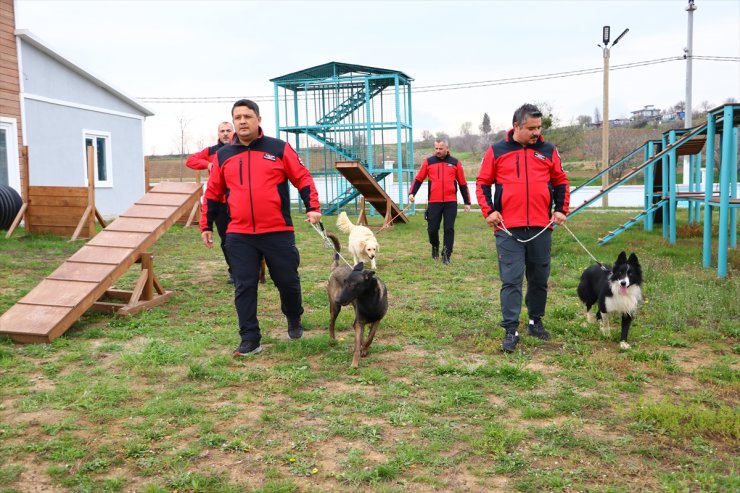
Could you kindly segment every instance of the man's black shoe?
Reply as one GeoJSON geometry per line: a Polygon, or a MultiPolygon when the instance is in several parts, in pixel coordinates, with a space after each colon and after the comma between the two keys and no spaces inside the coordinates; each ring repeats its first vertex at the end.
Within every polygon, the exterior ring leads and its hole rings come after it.
{"type": "Polygon", "coordinates": [[[431,253],[432,259],[437,260],[439,257],[439,247],[437,246],[432,246],[432,255],[431,253]]]}
{"type": "Polygon", "coordinates": [[[290,339],[295,340],[300,339],[303,334],[303,328],[299,320],[288,320],[288,334],[290,339]]]}
{"type": "Polygon", "coordinates": [[[502,351],[508,353],[514,352],[519,341],[519,337],[518,332],[507,332],[505,335],[502,346],[502,351]]]}
{"type": "Polygon", "coordinates": [[[532,322],[528,324],[528,334],[543,340],[550,340],[550,335],[544,328],[542,323],[539,319],[532,322]]]}
{"type": "Polygon", "coordinates": [[[234,350],[233,357],[240,357],[252,354],[252,355],[260,353],[262,349],[259,342],[242,342],[238,348],[234,350]]]}

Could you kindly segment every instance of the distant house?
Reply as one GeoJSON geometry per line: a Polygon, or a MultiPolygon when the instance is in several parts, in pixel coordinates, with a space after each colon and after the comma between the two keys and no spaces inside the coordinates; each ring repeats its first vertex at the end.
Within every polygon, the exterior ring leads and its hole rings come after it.
{"type": "Polygon", "coordinates": [[[629,125],[630,121],[629,119],[622,118],[619,118],[615,119],[610,119],[609,122],[610,127],[614,127],[625,126],[629,125]]]}
{"type": "Polygon", "coordinates": [[[629,119],[632,121],[655,121],[659,120],[661,115],[661,111],[653,106],[655,105],[646,105],[643,109],[632,111],[632,117],[629,119]]]}
{"type": "Polygon", "coordinates": [[[21,76],[20,85],[23,141],[28,147],[29,171],[30,183],[35,186],[87,186],[86,146],[94,147],[95,193],[96,206],[103,215],[115,215],[122,212],[144,193],[144,180],[143,124],[146,116],[152,116],[153,112],[130,97],[71,62],[27,31],[19,29],[16,33],[21,76]]]}

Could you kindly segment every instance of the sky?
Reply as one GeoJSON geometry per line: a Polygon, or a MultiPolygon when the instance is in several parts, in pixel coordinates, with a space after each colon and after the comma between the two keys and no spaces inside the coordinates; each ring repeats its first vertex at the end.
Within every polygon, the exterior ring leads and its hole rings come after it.
{"type": "MultiPolygon", "coordinates": [[[[487,112],[495,131],[510,128],[513,111],[524,102],[545,102],[561,125],[576,121],[577,116],[603,112],[603,70],[584,75],[502,84],[494,81],[603,68],[602,26],[611,25],[612,41],[626,28],[630,30],[609,53],[609,118],[625,117],[649,104],[662,110],[686,99],[686,63],[683,59],[657,63],[651,61],[682,56],[688,43],[688,0],[490,0],[302,1],[110,0],[15,0],[17,29],[27,29],[50,48],[123,93],[137,99],[156,114],[145,121],[145,154],[168,154],[179,149],[180,122],[184,120],[188,153],[215,143],[218,123],[229,119],[233,101],[245,97],[259,101],[265,134],[275,136],[272,78],[333,61],[396,70],[412,77],[413,138],[419,139],[424,130],[458,135],[464,122],[470,122],[475,133],[487,112]],[[165,97],[223,97],[219,103],[157,103],[145,99],[165,97]],[[427,86],[486,82],[478,87],[449,90],[422,90],[427,86]],[[630,69],[618,66],[648,62],[630,69]]],[[[694,57],[692,85],[692,105],[696,110],[705,102],[715,108],[730,98],[740,99],[740,0],[696,0],[693,18],[693,52],[694,57]],[[733,61],[717,61],[718,57],[733,57],[733,61]]]]}

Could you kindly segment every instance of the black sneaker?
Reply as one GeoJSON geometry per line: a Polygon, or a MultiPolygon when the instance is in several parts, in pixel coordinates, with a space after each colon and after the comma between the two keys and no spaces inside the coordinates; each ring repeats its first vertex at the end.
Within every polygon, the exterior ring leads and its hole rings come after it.
{"type": "Polygon", "coordinates": [[[295,340],[302,338],[303,333],[303,328],[299,320],[292,320],[294,321],[288,320],[288,334],[290,339],[295,340]]]}
{"type": "Polygon", "coordinates": [[[519,337],[518,332],[506,332],[502,346],[502,351],[508,353],[514,352],[519,341],[519,337]]]}
{"type": "Polygon", "coordinates": [[[431,255],[433,260],[437,260],[439,257],[439,247],[437,246],[432,246],[432,251],[431,255]]]}
{"type": "Polygon", "coordinates": [[[238,348],[234,350],[233,357],[240,357],[252,354],[252,355],[260,353],[262,349],[259,342],[242,342],[238,348]]]}
{"type": "Polygon", "coordinates": [[[536,337],[542,340],[550,340],[550,335],[544,328],[542,323],[540,319],[530,322],[528,326],[528,335],[536,337]]]}

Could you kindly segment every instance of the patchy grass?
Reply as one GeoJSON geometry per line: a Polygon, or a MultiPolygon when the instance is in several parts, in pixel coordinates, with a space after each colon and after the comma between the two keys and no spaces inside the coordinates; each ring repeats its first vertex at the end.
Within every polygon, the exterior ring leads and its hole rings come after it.
{"type": "MultiPolygon", "coordinates": [[[[738,491],[738,476],[740,311],[737,251],[730,252],[730,277],[718,280],[715,269],[701,269],[701,240],[683,220],[676,246],[667,245],[658,234],[631,229],[602,248],[595,239],[625,220],[621,212],[576,215],[568,224],[600,261],[612,262],[620,250],[636,251],[644,268],[646,301],[632,326],[630,351],[619,351],[617,331],[608,339],[587,322],[575,292],[580,273],[591,260],[564,230],[555,230],[546,326],[553,336],[549,343],[523,336],[517,353],[502,355],[495,244],[479,213],[458,216],[455,253],[451,267],[431,262],[423,217],[380,233],[379,273],[389,288],[390,308],[369,355],[357,370],[349,369],[353,339],[351,309],[340,314],[336,342],[327,336],[328,311],[325,288],[331,256],[313,230],[296,217],[305,313],[305,338],[290,342],[273,283],[260,287],[259,311],[265,352],[237,361],[230,356],[238,341],[232,291],[219,250],[203,249],[197,231],[175,226],[154,245],[155,269],[162,284],[176,293],[169,303],[131,318],[86,313],[64,336],[47,345],[21,345],[0,338],[0,491],[210,492],[601,491],[738,491]]],[[[81,246],[61,238],[14,234],[0,252],[0,313],[8,308],[81,246]]],[[[129,290],[137,274],[132,271],[117,286],[129,290]]],[[[335,231],[334,218],[328,217],[324,225],[335,231]]]]}

